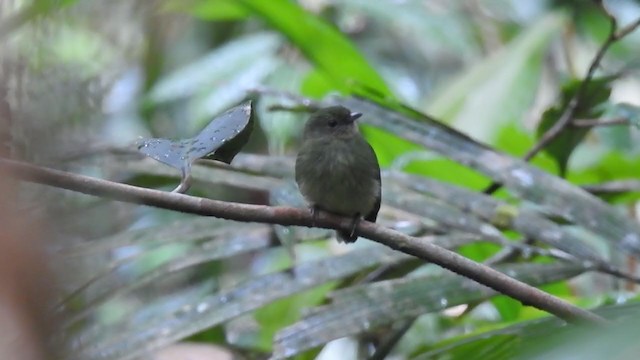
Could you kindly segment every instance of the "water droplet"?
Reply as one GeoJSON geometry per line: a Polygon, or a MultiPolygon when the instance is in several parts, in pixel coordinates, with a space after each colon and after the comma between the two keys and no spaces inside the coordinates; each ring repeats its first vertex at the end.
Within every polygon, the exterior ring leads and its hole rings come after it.
{"type": "Polygon", "coordinates": [[[371,325],[369,321],[364,321],[362,325],[364,326],[362,327],[366,330],[369,330],[371,327],[371,325]]]}
{"type": "Polygon", "coordinates": [[[447,307],[448,303],[448,299],[443,297],[443,298],[440,299],[440,305],[443,307],[447,307]]]}
{"type": "Polygon", "coordinates": [[[515,169],[511,171],[511,175],[517,180],[519,181],[522,186],[528,187],[534,184],[534,181],[531,175],[526,171],[522,169],[515,169]]]}
{"type": "Polygon", "coordinates": [[[203,303],[198,304],[196,308],[196,310],[198,313],[202,313],[206,311],[209,308],[209,304],[205,302],[201,302],[203,303]]]}
{"type": "Polygon", "coordinates": [[[225,304],[229,301],[228,297],[226,296],[221,296],[219,299],[220,303],[225,304]]]}
{"type": "Polygon", "coordinates": [[[183,316],[187,314],[192,311],[193,307],[191,306],[193,305],[187,304],[183,306],[174,314],[177,316],[183,316]]]}

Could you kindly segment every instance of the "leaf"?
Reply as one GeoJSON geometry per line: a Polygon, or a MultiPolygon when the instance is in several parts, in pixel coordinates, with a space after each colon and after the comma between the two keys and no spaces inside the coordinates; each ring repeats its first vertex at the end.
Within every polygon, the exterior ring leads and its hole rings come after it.
{"type": "Polygon", "coordinates": [[[245,18],[251,13],[240,5],[238,5],[236,0],[165,0],[163,4],[163,10],[177,12],[175,11],[186,12],[198,18],[205,20],[237,20],[245,18]]]}
{"type": "Polygon", "coordinates": [[[160,138],[146,139],[138,141],[138,150],[144,154],[160,162],[181,170],[183,181],[191,174],[191,167],[194,161],[201,158],[211,159],[229,163],[247,142],[252,130],[251,102],[249,102],[231,109],[214,119],[194,138],[174,141],[160,138]]]}
{"type": "MultiPolygon", "coordinates": [[[[310,315],[293,325],[283,329],[276,335],[273,358],[278,359],[289,357],[341,337],[372,331],[384,325],[391,324],[397,321],[414,318],[425,313],[437,311],[456,305],[483,300],[495,295],[495,291],[478,284],[471,280],[451,273],[440,276],[416,276],[408,278],[397,279],[348,288],[335,293],[331,304],[314,309],[310,315]]],[[[571,264],[520,264],[501,267],[498,269],[513,277],[530,284],[535,285],[567,279],[584,272],[584,267],[571,264]]]]}
{"type": "Polygon", "coordinates": [[[285,36],[317,67],[319,73],[330,81],[337,90],[345,92],[355,91],[361,94],[365,94],[372,91],[384,98],[393,96],[382,78],[350,41],[334,27],[319,17],[312,14],[293,1],[285,0],[237,0],[242,4],[264,20],[268,24],[285,36]]]}
{"type": "Polygon", "coordinates": [[[438,92],[421,108],[448,123],[452,123],[457,128],[479,140],[493,142],[500,128],[508,123],[519,122],[531,105],[535,96],[535,90],[540,82],[540,74],[543,64],[543,59],[548,45],[567,22],[566,17],[558,13],[551,13],[532,24],[515,39],[504,47],[487,58],[476,62],[456,79],[438,92]]]}
{"type": "MultiPolygon", "coordinates": [[[[160,307],[162,316],[151,316],[144,322],[130,322],[134,315],[99,332],[92,331],[84,335],[76,336],[83,339],[78,348],[73,349],[75,358],[86,360],[119,360],[130,359],[231,319],[277,300],[326,283],[346,277],[375,266],[397,263],[412,257],[405,254],[380,246],[375,246],[339,256],[301,264],[287,271],[272,273],[250,279],[212,294],[197,294],[191,298],[189,303],[170,304],[171,308],[160,307]]],[[[145,304],[141,311],[147,311],[153,304],[145,304]]],[[[159,298],[156,302],[162,303],[165,299],[159,298]]]]}
{"type": "Polygon", "coordinates": [[[422,352],[411,357],[416,360],[437,359],[460,360],[493,358],[498,359],[564,359],[568,358],[585,359],[602,359],[613,353],[632,354],[632,360],[637,352],[635,330],[638,325],[637,313],[640,308],[638,302],[595,309],[594,312],[608,319],[615,320],[605,333],[599,328],[568,326],[561,320],[552,317],[522,322],[495,330],[488,331],[484,329],[471,334],[466,334],[447,339],[428,347],[422,352]],[[595,337],[599,341],[592,341],[595,337]]]}
{"type": "Polygon", "coordinates": [[[500,183],[521,198],[540,205],[549,213],[556,215],[581,226],[597,235],[614,243],[621,249],[640,256],[640,226],[634,221],[599,199],[562,179],[549,174],[523,161],[494,150],[443,124],[425,115],[398,106],[393,109],[359,98],[344,98],[336,97],[328,99],[327,103],[343,105],[351,109],[366,114],[362,119],[369,124],[390,132],[411,142],[421,145],[442,155],[482,173],[500,183]]]}
{"type": "Polygon", "coordinates": [[[237,38],[212,51],[199,59],[165,76],[156,83],[147,96],[146,101],[155,104],[173,101],[193,96],[216,87],[224,88],[225,83],[232,76],[238,77],[243,73],[265,59],[271,60],[280,42],[276,35],[268,33],[260,32],[237,38]]]}
{"type": "Polygon", "coordinates": [[[30,22],[40,17],[45,16],[53,12],[73,5],[79,1],[77,0],[35,0],[30,4],[29,4],[18,12],[0,22],[0,39],[30,22]]]}
{"type": "MultiPolygon", "coordinates": [[[[225,233],[214,233],[198,238],[196,244],[191,244],[184,254],[177,254],[172,258],[136,273],[132,278],[121,279],[121,272],[134,261],[139,261],[138,257],[130,257],[115,264],[102,273],[90,280],[86,285],[79,288],[65,302],[71,302],[80,297],[83,304],[77,311],[66,312],[63,327],[68,327],[87,317],[93,311],[111,299],[127,294],[175,273],[193,268],[199,265],[249,252],[266,248],[270,243],[270,229],[266,226],[252,226],[245,225],[242,234],[234,233],[236,228],[225,233]]],[[[185,238],[176,238],[181,244],[185,241],[193,239],[185,238]]],[[[149,255],[152,251],[146,251],[145,256],[149,255]]]]}
{"type": "MultiPolygon", "coordinates": [[[[574,113],[573,119],[592,119],[599,118],[603,113],[603,108],[601,105],[608,100],[611,92],[610,84],[613,79],[610,77],[592,79],[585,88],[582,99],[579,104],[574,113]]],[[[566,176],[567,164],[572,153],[576,146],[580,144],[590,129],[588,128],[575,128],[569,127],[564,130],[552,141],[544,148],[545,152],[552,156],[558,164],[561,177],[566,176]]],[[[537,133],[538,138],[542,137],[562,116],[569,104],[581,87],[582,81],[574,79],[564,84],[562,88],[559,103],[544,112],[541,121],[538,126],[537,133]]]]}
{"type": "MultiPolygon", "coordinates": [[[[388,173],[388,178],[392,179],[399,184],[418,192],[427,194],[448,204],[466,212],[470,216],[477,216],[476,223],[486,221],[493,225],[483,229],[486,236],[497,231],[493,226],[518,231],[521,235],[552,246],[574,256],[579,259],[591,261],[604,267],[609,263],[595,251],[590,244],[586,243],[581,236],[574,235],[567,227],[561,226],[535,211],[524,207],[517,207],[488,195],[457,187],[450,184],[435,180],[396,172],[388,173]]],[[[611,240],[604,237],[605,242],[611,240]]]]}

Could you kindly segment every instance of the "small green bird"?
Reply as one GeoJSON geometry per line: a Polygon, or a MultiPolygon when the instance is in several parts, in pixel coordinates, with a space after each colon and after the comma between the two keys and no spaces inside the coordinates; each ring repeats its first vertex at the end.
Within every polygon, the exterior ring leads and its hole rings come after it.
{"type": "Polygon", "coordinates": [[[363,217],[367,220],[375,223],[381,202],[381,180],[379,163],[372,148],[360,133],[355,122],[362,114],[358,113],[351,113],[349,109],[341,106],[334,106],[321,109],[312,114],[305,125],[302,142],[296,161],[295,172],[296,181],[302,194],[310,204],[314,216],[317,210],[322,210],[339,215],[353,217],[351,232],[337,231],[338,241],[353,243],[357,238],[354,234],[358,221],[363,217]]]}

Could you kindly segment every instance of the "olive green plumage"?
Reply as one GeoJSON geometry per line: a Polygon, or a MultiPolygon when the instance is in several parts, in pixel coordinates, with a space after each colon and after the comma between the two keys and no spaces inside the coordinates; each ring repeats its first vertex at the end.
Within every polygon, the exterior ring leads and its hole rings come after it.
{"type": "MultiPolygon", "coordinates": [[[[305,126],[302,144],[296,160],[295,178],[301,192],[312,207],[339,215],[353,217],[355,222],[363,216],[368,221],[375,222],[380,206],[381,195],[380,168],[374,151],[359,132],[355,121],[361,114],[351,112],[340,105],[321,109],[311,115],[305,126]]],[[[338,239],[345,242],[353,242],[358,238],[347,232],[338,232],[338,239]]]]}

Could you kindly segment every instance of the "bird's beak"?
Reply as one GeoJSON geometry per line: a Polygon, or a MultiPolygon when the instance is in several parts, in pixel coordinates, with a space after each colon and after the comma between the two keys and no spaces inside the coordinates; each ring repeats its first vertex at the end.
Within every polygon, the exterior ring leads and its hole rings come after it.
{"type": "Polygon", "coordinates": [[[355,113],[351,113],[350,116],[351,122],[354,122],[364,114],[357,112],[353,112],[355,113]]]}

